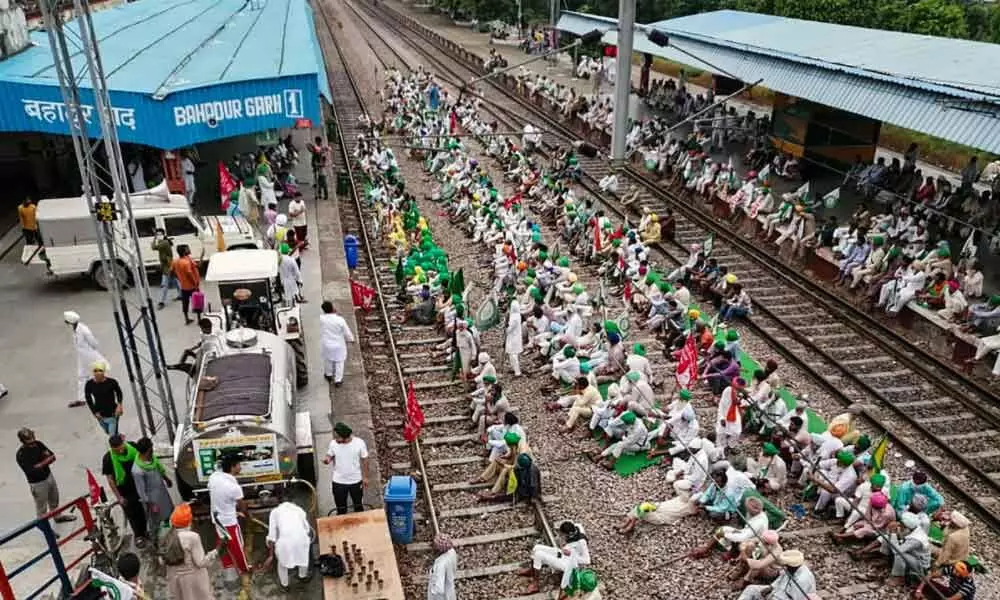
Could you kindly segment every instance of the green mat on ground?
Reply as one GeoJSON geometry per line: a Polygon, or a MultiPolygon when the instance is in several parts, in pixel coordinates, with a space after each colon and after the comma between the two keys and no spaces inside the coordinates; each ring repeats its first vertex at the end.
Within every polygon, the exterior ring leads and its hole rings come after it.
{"type": "MultiPolygon", "coordinates": [[[[752,380],[753,374],[756,370],[761,370],[764,368],[745,352],[741,350],[739,353],[739,360],[741,367],[741,375],[749,384],[752,380]]],[[[811,409],[807,409],[808,421],[808,431],[811,433],[821,433],[827,430],[826,424],[824,420],[811,409]]],[[[795,396],[786,388],[782,387],[777,392],[779,397],[783,400],[790,411],[794,409],[797,403],[795,396]]]]}
{"type": "Polygon", "coordinates": [[[626,477],[634,474],[650,466],[657,465],[661,463],[664,457],[660,456],[656,457],[652,460],[648,459],[645,452],[634,454],[623,455],[614,463],[614,471],[622,477],[626,477]]]}

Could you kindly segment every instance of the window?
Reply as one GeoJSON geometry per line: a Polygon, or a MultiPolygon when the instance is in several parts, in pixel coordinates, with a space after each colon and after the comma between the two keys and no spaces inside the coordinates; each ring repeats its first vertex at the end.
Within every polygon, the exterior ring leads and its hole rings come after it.
{"type": "Polygon", "coordinates": [[[155,218],[141,218],[135,220],[136,228],[138,236],[141,238],[149,237],[150,238],[154,237],[156,228],[155,218]]]}
{"type": "Polygon", "coordinates": [[[173,237],[184,235],[195,235],[199,233],[199,229],[195,225],[188,217],[171,217],[164,219],[165,227],[168,236],[173,237]]]}

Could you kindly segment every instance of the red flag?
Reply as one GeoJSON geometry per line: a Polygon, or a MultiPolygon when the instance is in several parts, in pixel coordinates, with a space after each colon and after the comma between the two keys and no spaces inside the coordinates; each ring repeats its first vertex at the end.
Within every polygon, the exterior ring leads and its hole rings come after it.
{"type": "Polygon", "coordinates": [[[239,187],[235,179],[230,173],[222,161],[218,161],[218,166],[220,181],[220,196],[222,211],[228,211],[230,200],[230,194],[239,187]]]}
{"type": "Polygon", "coordinates": [[[352,280],[351,285],[352,302],[355,307],[359,307],[367,312],[372,309],[375,297],[375,290],[368,286],[352,280]]]}
{"type": "Polygon", "coordinates": [[[675,378],[679,387],[683,389],[688,389],[697,379],[697,363],[698,355],[695,340],[693,335],[689,334],[679,355],[679,360],[676,369],[675,378]]]}
{"type": "Polygon", "coordinates": [[[420,433],[424,422],[424,416],[421,408],[416,398],[414,383],[410,381],[407,387],[406,410],[406,422],[404,428],[404,438],[409,442],[416,440],[420,433]]]}
{"type": "Polygon", "coordinates": [[[89,492],[89,497],[91,505],[96,505],[100,502],[101,492],[101,488],[96,478],[89,468],[86,471],[87,481],[89,492]]]}

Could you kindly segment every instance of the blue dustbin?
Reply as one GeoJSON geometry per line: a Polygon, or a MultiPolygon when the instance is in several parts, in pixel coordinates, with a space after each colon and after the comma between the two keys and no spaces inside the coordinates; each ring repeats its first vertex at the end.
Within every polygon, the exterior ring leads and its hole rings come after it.
{"type": "Polygon", "coordinates": [[[358,254],[359,240],[352,234],[347,234],[344,238],[344,247],[346,259],[349,269],[353,271],[356,268],[358,260],[358,254]]]}
{"type": "Polygon", "coordinates": [[[386,485],[383,497],[391,539],[395,544],[408,544],[413,540],[414,526],[413,513],[417,487],[412,477],[408,476],[392,476],[386,485]]]}

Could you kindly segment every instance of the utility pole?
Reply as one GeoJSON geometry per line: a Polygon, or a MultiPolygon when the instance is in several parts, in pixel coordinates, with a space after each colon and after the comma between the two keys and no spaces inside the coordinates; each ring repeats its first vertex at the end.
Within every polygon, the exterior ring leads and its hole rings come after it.
{"type": "Polygon", "coordinates": [[[152,438],[163,432],[172,444],[178,419],[167,374],[158,327],[127,186],[128,180],[117,135],[117,123],[127,117],[112,106],[87,0],[73,0],[73,16],[64,23],[61,15],[62,0],[39,0],[52,53],[82,182],[83,194],[94,217],[103,270],[126,367],[143,435],[152,438]],[[85,103],[80,90],[89,87],[92,104],[85,103]],[[71,57],[84,55],[75,68],[71,57]],[[95,119],[99,127],[90,126],[95,119]]]}
{"type": "Polygon", "coordinates": [[[614,115],[612,141],[612,163],[621,167],[625,158],[625,141],[627,132],[629,113],[629,104],[631,92],[631,59],[633,51],[633,39],[636,4],[636,0],[619,0],[619,26],[617,39],[618,43],[616,63],[616,74],[614,96],[614,115]]]}
{"type": "Polygon", "coordinates": [[[550,31],[552,47],[555,48],[559,46],[558,31],[556,28],[560,17],[560,0],[550,0],[550,31]]]}

